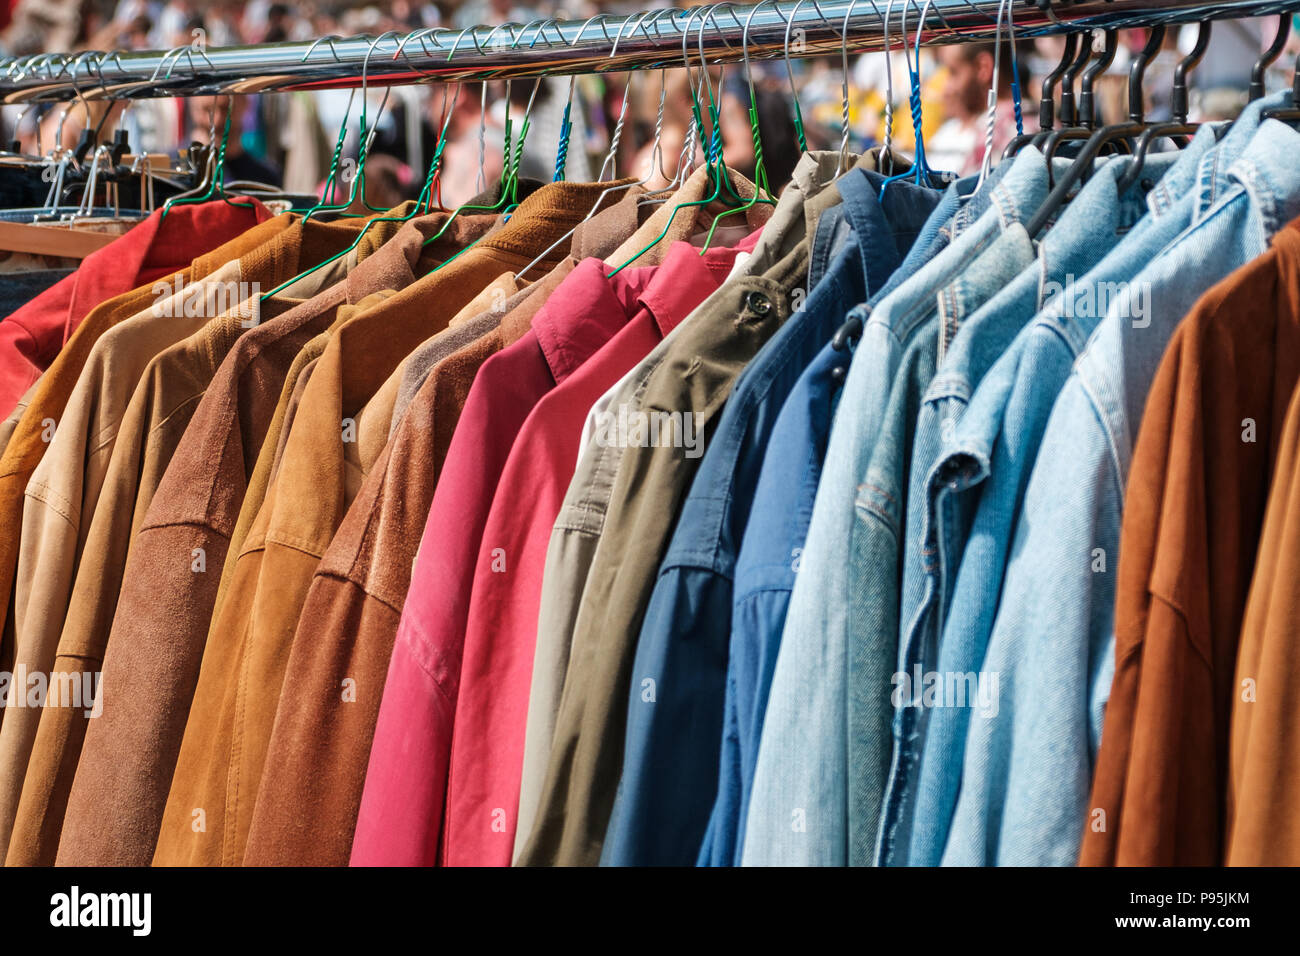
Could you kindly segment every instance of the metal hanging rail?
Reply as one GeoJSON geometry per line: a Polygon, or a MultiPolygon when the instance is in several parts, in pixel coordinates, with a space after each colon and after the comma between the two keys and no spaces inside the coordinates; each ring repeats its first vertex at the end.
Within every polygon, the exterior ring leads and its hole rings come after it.
{"type": "MultiPolygon", "coordinates": [[[[923,46],[995,37],[1000,0],[765,0],[752,6],[725,2],[703,7],[647,11],[624,17],[600,15],[584,21],[538,20],[528,24],[509,23],[463,30],[435,29],[382,35],[204,49],[198,44],[169,51],[48,54],[0,61],[0,95],[4,102],[65,101],[72,99],[135,98],[355,87],[363,84],[378,86],[639,70],[682,65],[684,56],[694,64],[738,62],[747,44],[751,60],[784,57],[806,57],[838,52],[845,39],[851,52],[883,49],[887,16],[891,47],[899,50],[904,25],[911,43],[923,18],[920,35],[923,46]]],[[[1300,10],[1300,0],[1011,0],[1016,35],[1028,37],[1100,28],[1119,28],[1257,16],[1300,10]]]]}

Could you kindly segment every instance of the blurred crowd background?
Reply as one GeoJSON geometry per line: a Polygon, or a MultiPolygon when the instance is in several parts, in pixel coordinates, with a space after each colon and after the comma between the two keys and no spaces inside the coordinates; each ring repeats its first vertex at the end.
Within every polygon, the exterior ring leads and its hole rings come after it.
{"type": "MultiPolygon", "coordinates": [[[[291,5],[273,0],[0,0],[0,52],[11,55],[96,49],[169,49],[197,43],[218,46],[453,27],[634,12],[658,5],[565,0],[564,5],[506,0],[392,0],[382,6],[333,0],[306,0],[291,5]]],[[[625,116],[613,165],[618,173],[662,183],[672,180],[684,147],[690,114],[690,89],[683,69],[546,79],[536,93],[520,174],[552,179],[565,104],[572,101],[566,178],[597,179],[606,163],[615,126],[625,116]]],[[[378,129],[366,164],[367,198],[375,205],[417,196],[445,122],[448,132],[440,182],[444,204],[463,202],[501,172],[505,115],[521,116],[533,91],[533,80],[509,83],[425,85],[368,90],[368,118],[378,129]]],[[[921,52],[921,135],[930,167],[965,174],[977,170],[984,155],[988,92],[998,71],[994,156],[1016,132],[1012,90],[1018,80],[1025,131],[1036,130],[1041,79],[1059,61],[1064,40],[1058,37],[1002,44],[978,43],[929,48],[921,52]]],[[[340,90],[235,96],[226,156],[226,180],[253,180],[301,193],[320,192],[340,130],[347,127],[343,156],[356,157],[361,96],[340,90]]],[[[1276,33],[1277,19],[1216,21],[1208,52],[1191,77],[1193,120],[1230,119],[1245,105],[1252,63],[1276,33]]],[[[888,67],[881,52],[850,58],[849,146],[860,150],[884,139],[889,73],[892,77],[892,145],[908,154],[916,146],[905,63],[897,48],[888,67]]],[[[198,97],[118,103],[111,121],[127,128],[133,151],[169,154],[222,133],[228,98],[198,97]]],[[[790,83],[783,60],[751,63],[765,167],[774,192],[786,182],[798,156],[790,83]]],[[[842,131],[842,65],[838,54],[793,62],[794,79],[809,148],[839,148],[842,131]]],[[[4,136],[27,153],[46,153],[58,137],[73,146],[92,109],[4,107],[0,111],[4,136]]],[[[716,73],[724,160],[750,177],[755,164],[744,69],[739,63],[716,73]]],[[[1172,28],[1144,83],[1148,119],[1168,119],[1174,67],[1195,42],[1197,27],[1172,28]]],[[[1118,54],[1096,89],[1103,122],[1123,119],[1129,58],[1145,44],[1145,30],[1124,31],[1118,54]]],[[[1300,30],[1292,30],[1287,50],[1268,73],[1269,91],[1292,84],[1300,30]]]]}

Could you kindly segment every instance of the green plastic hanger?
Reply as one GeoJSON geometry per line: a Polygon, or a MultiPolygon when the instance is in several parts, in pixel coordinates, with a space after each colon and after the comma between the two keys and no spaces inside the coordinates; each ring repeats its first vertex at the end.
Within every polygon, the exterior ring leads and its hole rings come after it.
{"type": "Polygon", "coordinates": [[[760,203],[775,205],[775,200],[771,194],[764,162],[758,119],[756,96],[749,60],[748,35],[750,24],[755,13],[766,3],[772,2],[775,7],[774,0],[762,0],[752,8],[742,31],[742,51],[747,84],[750,98],[749,114],[755,159],[755,191],[753,197],[746,203],[738,208],[727,210],[716,216],[699,253],[702,257],[709,248],[718,226],[722,219],[740,213],[746,213],[760,203]]]}
{"type": "Polygon", "coordinates": [[[301,279],[322,269],[348,255],[357,248],[370,227],[379,222],[405,223],[423,211],[428,212],[428,202],[439,174],[443,153],[447,144],[447,134],[462,87],[458,84],[450,109],[446,110],[438,142],[422,189],[409,213],[400,217],[375,217],[364,225],[353,242],[345,249],[262,295],[259,301],[263,302],[293,285],[301,279]]]}
{"type": "MultiPolygon", "coordinates": [[[[722,198],[725,180],[730,190],[729,176],[722,161],[721,152],[719,112],[712,96],[712,87],[707,78],[707,64],[704,59],[702,38],[704,21],[701,28],[700,55],[701,67],[710,100],[709,112],[713,125],[705,155],[706,168],[714,188],[711,196],[700,200],[680,203],[673,210],[660,234],[630,258],[607,274],[606,278],[611,278],[637,260],[666,237],[679,212],[684,209],[694,207],[706,207],[722,198]]],[[[693,83],[687,83],[691,91],[694,121],[701,134],[708,128],[704,123],[700,101],[693,83]]],[[[691,69],[687,52],[687,42],[691,21],[697,12],[712,13],[693,8],[683,29],[683,60],[689,79],[691,69]]],[[[737,196],[737,202],[744,202],[737,196]]]]}
{"type": "MultiPolygon", "coordinates": [[[[399,35],[394,31],[389,31],[371,41],[364,59],[361,77],[361,109],[358,136],[358,156],[356,172],[352,180],[347,201],[341,204],[325,202],[325,197],[336,195],[338,171],[342,148],[346,140],[347,120],[357,90],[352,91],[332,157],[331,166],[322,195],[321,201],[306,212],[303,218],[308,219],[317,212],[333,212],[347,219],[367,214],[350,212],[359,197],[363,206],[372,212],[381,214],[389,211],[369,205],[365,192],[365,166],[378,124],[373,128],[367,128],[368,102],[368,62],[377,45],[386,37],[399,35]]],[[[319,42],[328,42],[333,50],[333,36],[316,41],[304,54],[303,62],[309,57],[319,42]]],[[[378,111],[381,116],[390,94],[391,88],[386,90],[378,111]]]]}

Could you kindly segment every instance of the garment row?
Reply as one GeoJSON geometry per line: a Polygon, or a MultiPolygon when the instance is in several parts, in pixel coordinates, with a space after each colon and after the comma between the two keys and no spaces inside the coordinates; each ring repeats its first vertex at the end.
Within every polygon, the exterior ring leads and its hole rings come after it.
{"type": "MultiPolygon", "coordinates": [[[[1225,131],[1201,130],[1182,151],[1152,155],[1129,185],[1130,158],[1106,160],[1040,236],[1025,229],[1069,164],[1027,147],[989,172],[943,186],[902,177],[872,149],[841,174],[838,154],[806,154],[779,200],[720,219],[704,204],[722,174],[745,200],[755,187],[721,167],[700,169],[671,194],[650,195],[632,182],[524,184],[509,215],[400,208],[369,220],[272,216],[256,201],[179,206],[145,220],[0,322],[0,399],[16,407],[0,433],[0,579],[6,611],[0,654],[0,848],[8,865],[741,865],[1138,864],[1296,861],[1295,780],[1288,560],[1300,366],[1300,173],[1289,169],[1300,132],[1260,115],[1276,98],[1255,102],[1225,131]]],[[[493,208],[501,185],[470,205],[493,208]]]]}

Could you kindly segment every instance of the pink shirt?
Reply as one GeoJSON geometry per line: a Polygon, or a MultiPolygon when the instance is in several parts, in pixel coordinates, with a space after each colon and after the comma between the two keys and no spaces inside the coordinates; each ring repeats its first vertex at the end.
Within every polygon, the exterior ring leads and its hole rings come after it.
{"type": "Polygon", "coordinates": [[[596,258],[579,263],[534,315],[529,333],[485,362],[475,378],[449,446],[422,535],[384,689],[351,856],[352,865],[432,865],[438,856],[453,722],[476,557],[496,486],[518,431],[540,398],[565,380],[623,326],[655,269],[626,269],[612,280],[604,278],[608,268],[596,258]]]}
{"type": "Polygon", "coordinates": [[[544,570],[549,539],[573,475],[583,421],[592,404],[724,281],[733,263],[736,249],[711,250],[703,257],[687,243],[677,243],[642,295],[627,325],[563,385],[542,399],[524,424],[499,481],[474,568],[474,579],[454,727],[449,780],[444,864],[509,866],[514,846],[528,706],[544,570]]]}
{"type": "Polygon", "coordinates": [[[509,865],[514,839],[529,688],[547,541],[573,474],[583,419],[594,401],[644,356],[727,276],[736,250],[711,250],[704,256],[684,242],[670,249],[663,267],[627,268],[607,280],[605,263],[585,259],[553,294],[533,322],[534,332],[492,360],[478,375],[457,429],[430,509],[384,690],[351,857],[352,865],[509,865]],[[547,360],[560,366],[544,389],[501,361],[538,333],[547,360]]]}

